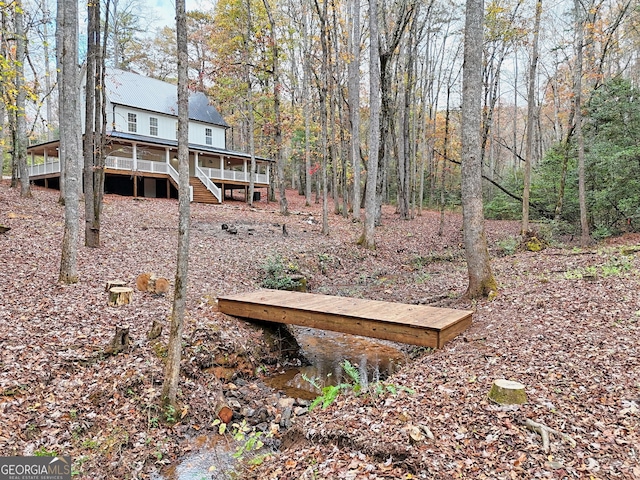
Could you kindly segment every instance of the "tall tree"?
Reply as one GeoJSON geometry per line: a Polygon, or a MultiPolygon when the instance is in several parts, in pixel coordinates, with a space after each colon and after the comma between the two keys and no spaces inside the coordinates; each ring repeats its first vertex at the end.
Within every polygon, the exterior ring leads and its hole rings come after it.
{"type": "Polygon", "coordinates": [[[304,0],[302,8],[303,23],[302,27],[303,47],[304,54],[303,63],[303,108],[305,135],[305,206],[311,206],[312,188],[311,159],[310,137],[311,135],[311,101],[310,96],[311,92],[310,83],[311,61],[310,56],[309,35],[309,11],[308,2],[304,0]]]}
{"type": "Polygon", "coordinates": [[[246,35],[243,41],[245,50],[243,59],[245,76],[246,88],[247,129],[248,137],[249,150],[251,158],[250,163],[249,196],[248,200],[249,205],[253,205],[253,200],[255,185],[256,162],[255,151],[255,120],[253,100],[253,88],[251,76],[251,60],[250,45],[252,33],[251,10],[251,0],[246,0],[247,10],[247,26],[246,35]]]}
{"type": "Polygon", "coordinates": [[[462,155],[462,175],[461,180],[464,240],[467,262],[469,283],[466,295],[471,298],[495,294],[497,286],[491,270],[484,225],[482,191],[481,135],[482,101],[482,61],[484,0],[467,0],[464,39],[464,49],[461,133],[462,155]]]}
{"type": "Polygon", "coordinates": [[[178,151],[179,173],[179,211],[177,265],[173,304],[171,315],[167,359],[164,375],[162,397],[165,405],[177,406],[177,396],[182,348],[182,336],[186,304],[190,231],[189,164],[188,135],[188,67],[187,22],[185,0],[176,0],[176,38],[178,57],[178,85],[177,89],[178,107],[178,151]]]}
{"type": "Polygon", "coordinates": [[[22,197],[31,197],[30,182],[27,164],[27,155],[26,151],[27,145],[26,110],[26,90],[24,74],[24,66],[26,58],[26,38],[24,24],[24,13],[21,1],[16,0],[14,4],[14,21],[16,40],[16,50],[15,73],[16,105],[15,111],[16,119],[16,131],[13,148],[19,170],[20,178],[20,193],[22,197]]]}
{"type": "Polygon", "coordinates": [[[369,76],[370,89],[369,94],[370,111],[369,128],[369,157],[367,163],[367,185],[365,193],[365,218],[363,232],[358,243],[369,249],[375,249],[375,241],[374,237],[377,205],[376,198],[376,190],[379,147],[380,141],[380,64],[378,34],[378,10],[377,0],[369,0],[369,19],[370,41],[369,76]]]}
{"type": "Polygon", "coordinates": [[[79,160],[81,152],[80,102],[79,97],[78,40],[78,3],[74,0],[58,0],[57,29],[58,48],[60,139],[60,153],[61,163],[64,168],[62,175],[65,184],[64,195],[65,214],[59,281],[68,284],[78,282],[77,263],[77,256],[79,233],[79,197],[80,187],[79,160]]]}
{"type": "Polygon", "coordinates": [[[314,0],[315,7],[320,23],[320,40],[322,52],[322,63],[318,85],[320,112],[321,130],[322,156],[321,167],[323,202],[322,206],[323,216],[323,225],[322,230],[323,234],[329,234],[328,217],[328,188],[327,181],[328,145],[328,86],[329,52],[328,25],[328,4],[329,0],[323,0],[322,5],[319,4],[318,0],[314,0]]]}
{"type": "Polygon", "coordinates": [[[102,113],[100,108],[102,87],[101,82],[101,67],[99,63],[101,42],[100,27],[100,2],[91,0],[87,5],[88,24],[87,29],[87,48],[85,94],[85,121],[83,150],[84,162],[83,178],[85,207],[85,246],[96,248],[100,246],[100,217],[103,183],[99,180],[104,178],[100,166],[101,121],[102,113]]]}
{"type": "Polygon", "coordinates": [[[279,70],[280,66],[278,38],[276,32],[276,23],[273,11],[268,0],[263,0],[269,23],[271,40],[270,38],[272,52],[271,57],[272,62],[273,90],[274,125],[275,147],[279,197],[280,213],[284,215],[288,215],[288,204],[286,196],[284,165],[285,161],[282,154],[282,126],[280,100],[281,91],[282,87],[281,83],[279,70]]]}
{"type": "Polygon", "coordinates": [[[411,218],[410,207],[410,200],[412,181],[412,161],[413,157],[411,146],[411,116],[414,99],[415,86],[414,82],[415,76],[415,59],[418,40],[417,35],[418,15],[420,4],[416,4],[416,12],[413,17],[404,51],[404,75],[401,81],[399,98],[400,106],[399,112],[402,117],[396,136],[398,154],[396,159],[398,190],[398,212],[401,218],[406,220],[411,218]]]}
{"type": "Polygon", "coordinates": [[[394,98],[395,91],[393,87],[394,73],[394,62],[399,54],[399,46],[407,27],[415,12],[416,4],[415,0],[398,0],[388,10],[381,8],[382,23],[386,29],[379,31],[379,43],[378,47],[380,71],[381,107],[378,163],[378,174],[376,184],[376,223],[381,224],[381,206],[383,201],[384,185],[391,154],[389,147],[395,143],[396,113],[394,98]]]}
{"type": "Polygon", "coordinates": [[[53,128],[52,123],[53,119],[51,73],[49,54],[49,38],[48,27],[50,20],[50,12],[46,0],[41,0],[40,6],[43,14],[42,24],[43,30],[42,34],[43,38],[43,50],[46,98],[45,96],[46,108],[47,140],[49,141],[53,139],[53,128]]]}
{"type": "Polygon", "coordinates": [[[575,110],[574,115],[576,144],[578,156],[578,184],[579,190],[578,197],[580,209],[581,243],[585,247],[589,242],[589,228],[587,216],[586,194],[585,179],[586,174],[585,167],[585,161],[584,140],[582,128],[582,86],[583,64],[584,34],[585,24],[583,11],[586,9],[580,0],[574,0],[575,16],[575,47],[576,53],[574,69],[574,100],[575,110]]]}
{"type": "Polygon", "coordinates": [[[351,149],[350,154],[353,173],[352,206],[354,219],[360,220],[361,186],[361,177],[360,173],[361,167],[360,140],[360,62],[361,41],[360,28],[360,0],[349,0],[348,4],[350,9],[348,35],[351,55],[348,67],[348,96],[349,100],[350,128],[351,139],[350,143],[351,149]]]}
{"type": "Polygon", "coordinates": [[[533,158],[533,148],[535,117],[535,93],[536,75],[538,59],[538,44],[542,6],[542,0],[537,0],[536,7],[533,37],[531,60],[529,71],[529,78],[527,104],[527,133],[525,155],[524,178],[524,183],[522,209],[522,233],[525,234],[529,231],[529,209],[531,166],[533,158]]]}

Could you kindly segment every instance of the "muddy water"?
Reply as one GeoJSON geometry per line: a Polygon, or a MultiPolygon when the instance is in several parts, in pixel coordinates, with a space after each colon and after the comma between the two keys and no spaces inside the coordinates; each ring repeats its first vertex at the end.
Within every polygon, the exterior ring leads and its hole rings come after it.
{"type": "Polygon", "coordinates": [[[345,380],[345,374],[341,365],[346,360],[359,369],[361,378],[364,383],[371,383],[385,378],[395,372],[407,359],[406,355],[392,343],[368,338],[308,328],[292,327],[294,335],[300,346],[300,353],[312,365],[289,369],[278,375],[273,376],[265,381],[270,387],[284,392],[287,396],[312,400],[321,393],[303,377],[314,379],[320,386],[335,385],[345,380]]]}

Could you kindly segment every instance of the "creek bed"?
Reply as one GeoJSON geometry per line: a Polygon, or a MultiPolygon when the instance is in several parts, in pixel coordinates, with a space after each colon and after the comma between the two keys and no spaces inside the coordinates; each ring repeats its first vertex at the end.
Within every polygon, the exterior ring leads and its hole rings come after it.
{"type": "MultiPolygon", "coordinates": [[[[283,367],[278,372],[265,379],[264,383],[276,392],[282,392],[286,397],[302,402],[315,399],[321,392],[304,378],[311,379],[317,386],[336,385],[347,380],[342,365],[346,360],[359,369],[362,386],[382,380],[392,374],[409,360],[409,355],[396,343],[333,332],[301,327],[289,327],[299,346],[298,358],[310,364],[293,367],[283,367]]],[[[223,480],[237,478],[242,468],[241,461],[233,457],[239,444],[231,439],[220,435],[214,436],[201,436],[194,438],[191,452],[175,464],[163,470],[162,475],[155,475],[151,480],[190,480],[194,479],[223,480]]],[[[245,462],[250,455],[243,458],[245,462]]]]}

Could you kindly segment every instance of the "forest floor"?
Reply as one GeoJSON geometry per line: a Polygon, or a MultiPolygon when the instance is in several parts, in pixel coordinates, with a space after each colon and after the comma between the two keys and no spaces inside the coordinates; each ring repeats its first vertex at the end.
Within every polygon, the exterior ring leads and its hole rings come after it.
{"type": "Polygon", "coordinates": [[[0,224],[12,229],[0,235],[0,455],[71,454],[77,479],[147,478],[198,447],[194,439],[216,435],[213,394],[220,384],[237,418],[274,434],[266,442],[277,449],[258,466],[249,467],[236,478],[277,479],[369,479],[450,478],[489,479],[539,478],[640,479],[640,252],[622,247],[640,244],[640,235],[628,234],[588,249],[557,242],[536,253],[516,248],[517,222],[487,222],[487,235],[500,291],[496,299],[470,302],[463,298],[467,282],[459,214],[447,213],[442,236],[438,236],[439,213],[427,211],[410,221],[401,221],[390,206],[383,209],[383,225],[376,230],[377,250],[369,251],[355,245],[363,225],[331,214],[329,236],[321,234],[321,205],[306,207],[295,191],[288,194],[291,216],[280,216],[277,204],[261,201],[252,209],[238,201],[213,206],[193,203],[188,293],[180,398],[182,411],[163,411],[159,405],[168,327],[157,340],[146,340],[152,321],[168,321],[173,290],[164,297],[135,291],[132,305],[107,307],[106,281],[120,279],[133,286],[138,274],[149,271],[173,281],[177,243],[177,201],[162,199],[135,199],[110,195],[105,198],[101,249],[79,248],[79,283],[69,286],[57,284],[64,209],[57,203],[58,192],[35,188],[31,199],[23,199],[4,182],[0,184],[0,224]],[[474,310],[473,325],[439,351],[418,351],[406,365],[386,380],[385,393],[347,391],[329,406],[305,413],[305,403],[268,389],[261,380],[282,365],[277,346],[266,342],[260,329],[218,312],[215,297],[259,288],[264,274],[261,266],[278,256],[307,275],[311,292],[474,310]],[[519,407],[501,407],[486,400],[492,382],[501,377],[524,383],[529,402],[519,407]],[[133,344],[128,352],[108,356],[105,351],[118,324],[129,324],[133,344]],[[543,449],[540,435],[523,426],[527,418],[564,434],[551,434],[548,452],[543,449]],[[223,223],[238,228],[235,235],[221,228],[223,223]]]}

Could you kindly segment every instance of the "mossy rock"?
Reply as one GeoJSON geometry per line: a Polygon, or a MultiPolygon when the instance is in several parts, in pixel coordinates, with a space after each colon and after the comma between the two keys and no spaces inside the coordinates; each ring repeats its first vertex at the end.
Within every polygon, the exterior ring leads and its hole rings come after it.
{"type": "Polygon", "coordinates": [[[640,245],[637,245],[633,246],[628,246],[622,247],[621,252],[622,254],[627,255],[633,255],[637,253],[640,253],[640,245]]]}
{"type": "Polygon", "coordinates": [[[544,243],[536,237],[532,237],[526,241],[525,246],[526,250],[533,252],[538,252],[542,250],[546,247],[544,243]]]}
{"type": "Polygon", "coordinates": [[[302,275],[297,274],[290,276],[291,282],[291,287],[286,289],[288,290],[302,292],[308,292],[307,285],[307,278],[302,275]]]}

